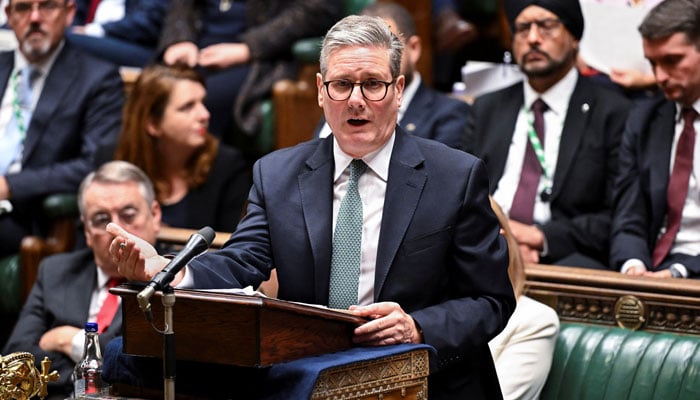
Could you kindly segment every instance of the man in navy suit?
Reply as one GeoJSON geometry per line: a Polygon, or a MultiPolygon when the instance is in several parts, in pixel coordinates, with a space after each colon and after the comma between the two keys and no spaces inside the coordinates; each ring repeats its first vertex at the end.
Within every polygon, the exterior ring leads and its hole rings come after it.
{"type": "Polygon", "coordinates": [[[140,169],[131,164],[121,161],[114,161],[105,164],[85,179],[79,190],[79,203],[86,241],[89,248],[51,256],[42,261],[36,281],[24,306],[19,319],[3,350],[3,354],[19,351],[32,352],[38,365],[46,355],[52,362],[52,367],[60,373],[59,381],[49,384],[49,398],[64,399],[72,392],[71,374],[75,363],[82,357],[84,340],[83,326],[89,321],[98,321],[100,330],[100,342],[103,349],[112,338],[121,335],[122,318],[118,307],[102,318],[100,311],[108,295],[108,284],[111,278],[121,278],[109,253],[109,245],[113,237],[104,230],[109,221],[118,221],[131,231],[140,235],[150,243],[154,243],[160,226],[161,212],[150,180],[140,169]]]}
{"type": "Polygon", "coordinates": [[[697,116],[700,104],[700,27],[698,20],[700,13],[700,0],[666,0],[651,10],[640,25],[645,57],[650,61],[657,83],[664,95],[639,104],[630,112],[623,138],[620,154],[620,173],[616,183],[615,208],[612,236],[611,259],[614,267],[624,273],[657,277],[700,278],[700,162],[693,161],[698,159],[700,141],[694,138],[700,126],[697,116]]]}
{"type": "Polygon", "coordinates": [[[117,67],[73,49],[64,39],[64,31],[70,24],[75,10],[73,0],[48,0],[44,1],[12,0],[5,9],[9,23],[18,39],[18,49],[0,53],[0,82],[4,95],[0,108],[0,221],[0,256],[17,253],[21,239],[27,234],[43,234],[44,222],[40,217],[41,201],[46,195],[63,192],[75,192],[80,182],[95,166],[93,155],[97,148],[114,146],[119,133],[123,100],[123,87],[117,67]]]}
{"type": "Polygon", "coordinates": [[[509,0],[505,3],[513,35],[513,55],[527,79],[523,82],[477,98],[472,109],[465,148],[485,161],[494,198],[508,215],[511,229],[520,246],[521,253],[526,261],[604,269],[608,268],[609,238],[612,204],[612,187],[616,170],[619,142],[629,104],[625,98],[599,86],[578,74],[576,67],[579,41],[582,35],[584,23],[579,0],[509,0]],[[537,131],[537,112],[531,109],[536,103],[544,106],[541,116],[542,138],[537,131]]]}
{"type": "MultiPolygon", "coordinates": [[[[395,34],[400,35],[404,42],[404,52],[402,57],[401,72],[405,77],[405,87],[398,117],[399,125],[406,131],[417,136],[442,142],[451,147],[458,148],[462,145],[469,107],[466,102],[452,98],[431,88],[423,82],[422,78],[416,67],[422,51],[422,44],[421,39],[416,33],[416,28],[412,15],[405,8],[398,4],[389,2],[378,2],[369,5],[362,11],[362,15],[378,16],[386,20],[395,34]]],[[[331,134],[331,130],[324,117],[313,136],[324,138],[331,134]]]]}
{"type": "MultiPolygon", "coordinates": [[[[224,248],[198,257],[172,281],[180,287],[214,288],[257,287],[277,269],[280,299],[326,305],[345,287],[354,285],[350,313],[372,319],[354,330],[354,340],[358,345],[377,346],[404,343],[426,343],[437,349],[437,356],[430,361],[429,399],[497,399],[502,397],[487,341],[502,330],[514,308],[513,292],[507,276],[508,249],[489,203],[487,175],[483,163],[469,154],[407,133],[395,124],[405,82],[400,70],[402,44],[380,17],[348,16],[336,24],[325,36],[317,77],[318,99],[334,135],[277,151],[260,159],[254,166],[254,182],[246,215],[224,248]],[[348,269],[352,263],[335,262],[338,254],[353,246],[341,246],[340,227],[341,200],[350,190],[355,187],[361,199],[361,236],[355,260],[358,273],[334,290],[332,274],[348,269]],[[357,164],[367,166],[357,181],[349,176],[357,164]]],[[[116,235],[110,249],[124,275],[131,279],[147,281],[168,262],[137,238],[111,223],[107,230],[116,235]]]]}

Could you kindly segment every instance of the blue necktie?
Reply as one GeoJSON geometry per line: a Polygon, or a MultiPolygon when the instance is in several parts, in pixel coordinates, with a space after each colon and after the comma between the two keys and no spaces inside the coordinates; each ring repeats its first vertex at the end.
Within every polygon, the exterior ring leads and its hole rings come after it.
{"type": "Polygon", "coordinates": [[[356,159],[350,163],[350,176],[347,187],[347,191],[341,202],[337,218],[333,239],[330,279],[329,302],[329,308],[346,309],[352,305],[357,304],[361,254],[363,211],[362,203],[358,189],[358,179],[365,171],[367,166],[362,160],[356,159]]]}
{"type": "Polygon", "coordinates": [[[12,115],[6,128],[5,136],[0,142],[0,174],[4,175],[7,174],[13,164],[20,162],[24,141],[33,110],[33,95],[32,90],[34,82],[39,75],[39,71],[35,68],[31,67],[24,67],[26,68],[14,72],[8,85],[8,89],[12,91],[12,115]]]}

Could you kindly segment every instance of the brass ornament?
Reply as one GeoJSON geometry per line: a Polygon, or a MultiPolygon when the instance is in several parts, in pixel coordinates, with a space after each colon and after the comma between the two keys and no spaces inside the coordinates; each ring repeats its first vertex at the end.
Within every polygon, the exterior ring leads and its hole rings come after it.
{"type": "Polygon", "coordinates": [[[640,328],[646,323],[646,309],[644,304],[640,299],[635,296],[630,295],[626,295],[619,298],[615,305],[614,310],[615,319],[619,327],[635,330],[640,328]]]}
{"type": "Polygon", "coordinates": [[[57,371],[49,372],[51,367],[51,362],[46,356],[41,363],[41,372],[37,369],[34,363],[35,359],[31,353],[23,352],[17,352],[4,356],[0,356],[0,400],[26,400],[36,396],[43,399],[48,395],[47,386],[47,382],[54,382],[58,380],[59,376],[57,371]]]}

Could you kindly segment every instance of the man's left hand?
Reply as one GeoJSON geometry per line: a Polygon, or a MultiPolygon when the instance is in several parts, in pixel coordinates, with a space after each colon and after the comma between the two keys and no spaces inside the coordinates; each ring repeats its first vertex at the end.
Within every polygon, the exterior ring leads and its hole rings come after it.
{"type": "Polygon", "coordinates": [[[51,329],[43,334],[39,342],[39,346],[42,350],[60,352],[70,356],[71,348],[73,337],[81,331],[81,329],[73,326],[65,325],[51,329]]]}
{"type": "Polygon", "coordinates": [[[349,310],[356,316],[366,317],[372,320],[355,329],[354,333],[353,342],[361,345],[370,346],[393,345],[405,343],[422,343],[423,339],[421,333],[418,329],[413,318],[402,309],[399,304],[392,302],[382,302],[373,304],[366,306],[351,306],[349,310]]]}
{"type": "Polygon", "coordinates": [[[531,248],[536,249],[541,251],[544,246],[544,234],[537,226],[524,224],[520,222],[510,219],[509,222],[509,226],[514,237],[519,244],[526,245],[531,248]]]}

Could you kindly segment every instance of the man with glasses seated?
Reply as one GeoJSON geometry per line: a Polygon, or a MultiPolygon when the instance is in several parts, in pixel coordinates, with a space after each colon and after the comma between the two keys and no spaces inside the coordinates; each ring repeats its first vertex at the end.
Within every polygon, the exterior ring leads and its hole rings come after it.
{"type": "Polygon", "coordinates": [[[514,58],[526,77],[525,81],[476,99],[468,122],[465,148],[485,161],[490,179],[490,192],[509,218],[509,225],[518,242],[525,261],[605,269],[607,265],[612,203],[612,185],[617,165],[617,152],[629,105],[625,98],[595,84],[577,72],[576,61],[584,26],[579,0],[506,0],[505,6],[513,36],[512,45],[514,58]]]}
{"type": "Polygon", "coordinates": [[[46,223],[37,212],[44,197],[49,194],[76,191],[81,180],[95,168],[94,152],[101,147],[114,146],[119,133],[123,100],[123,86],[117,67],[79,51],[64,40],[64,32],[71,22],[76,9],[72,0],[10,0],[5,9],[8,21],[18,42],[17,49],[0,53],[0,140],[0,257],[16,253],[23,237],[30,234],[39,235],[45,233],[46,223]]]}
{"type": "Polygon", "coordinates": [[[111,161],[87,176],[79,188],[79,206],[88,248],[69,253],[54,255],[43,260],[35,283],[11,335],[2,352],[6,354],[18,351],[25,351],[33,354],[38,365],[45,355],[52,361],[52,367],[60,373],[58,382],[49,383],[49,398],[63,399],[72,393],[71,375],[75,362],[82,357],[84,339],[83,327],[87,321],[97,321],[102,349],[113,338],[121,334],[121,314],[119,310],[119,297],[108,293],[109,288],[119,283],[122,279],[109,253],[109,247],[113,236],[104,230],[109,222],[117,222],[151,243],[155,243],[160,226],[161,211],[150,180],[140,169],[125,161],[111,161]]]}

